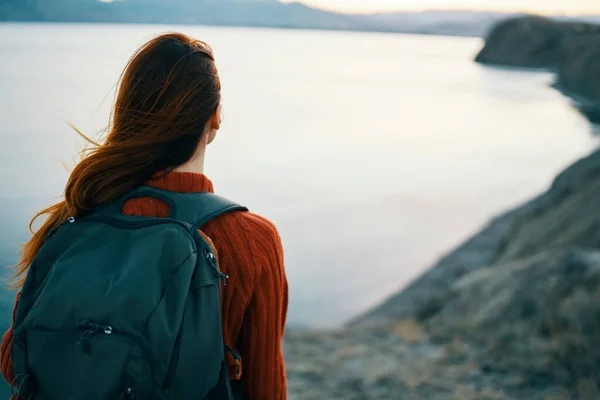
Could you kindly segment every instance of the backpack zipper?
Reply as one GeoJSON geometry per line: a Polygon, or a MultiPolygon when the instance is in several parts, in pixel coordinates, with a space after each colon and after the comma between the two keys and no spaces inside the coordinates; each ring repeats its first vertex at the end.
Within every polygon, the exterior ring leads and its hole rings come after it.
{"type": "MultiPolygon", "coordinates": [[[[88,328],[82,336],[77,344],[79,347],[81,341],[84,340],[82,351],[84,351],[86,346],[85,341],[89,339],[93,334],[102,332],[104,335],[116,337],[139,348],[143,356],[146,360],[152,381],[152,382],[156,383],[155,375],[151,360],[153,359],[152,352],[139,338],[134,335],[114,330],[112,326],[97,324],[95,322],[87,320],[80,320],[78,323],[78,328],[83,329],[88,328]],[[91,331],[92,333],[87,333],[91,331]]],[[[127,389],[131,392],[125,393],[131,397],[124,397],[127,399],[133,399],[133,391],[129,388],[127,389]]],[[[87,349],[89,354],[89,346],[87,349]]]]}
{"type": "Polygon", "coordinates": [[[84,320],[80,320],[77,325],[79,329],[85,330],[85,331],[77,343],[77,347],[79,347],[84,354],[89,356],[90,352],[90,349],[88,341],[92,336],[98,333],[102,332],[106,335],[111,335],[113,332],[113,328],[110,326],[105,326],[99,325],[90,321],[84,320]]]}
{"type": "Polygon", "coordinates": [[[104,335],[118,337],[139,348],[151,366],[152,352],[137,336],[120,331],[116,331],[109,325],[103,325],[87,320],[81,320],[77,323],[80,330],[85,329],[84,335],[88,332],[94,332],[90,334],[89,333],[86,339],[89,339],[92,334],[102,332],[104,335]]]}
{"type": "MultiPolygon", "coordinates": [[[[86,334],[88,330],[93,330],[95,334],[102,332],[104,335],[117,338],[139,348],[148,365],[153,383],[156,382],[154,371],[152,367],[152,350],[143,343],[137,336],[123,332],[116,331],[110,326],[97,324],[92,321],[84,320],[80,320],[78,323],[79,330],[75,331],[56,331],[44,329],[35,329],[18,332],[18,335],[25,335],[29,334],[36,335],[59,335],[72,336],[81,335],[77,345],[79,347],[81,346],[80,342],[86,334]],[[87,330],[82,334],[82,330],[87,328],[87,330]]],[[[88,334],[85,340],[89,340],[92,334],[88,334]]]]}

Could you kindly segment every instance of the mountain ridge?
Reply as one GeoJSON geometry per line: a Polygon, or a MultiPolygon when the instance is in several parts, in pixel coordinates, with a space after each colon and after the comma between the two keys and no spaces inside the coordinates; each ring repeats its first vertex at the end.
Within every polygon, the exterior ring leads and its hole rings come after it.
{"type": "Polygon", "coordinates": [[[361,14],[347,14],[314,8],[300,2],[283,3],[277,0],[202,0],[193,2],[188,0],[123,0],[108,2],[103,2],[96,0],[56,0],[51,3],[40,0],[0,0],[0,21],[9,22],[87,22],[110,23],[179,24],[305,29],[422,34],[481,37],[498,21],[521,14],[480,11],[448,11],[438,10],[361,14]]]}

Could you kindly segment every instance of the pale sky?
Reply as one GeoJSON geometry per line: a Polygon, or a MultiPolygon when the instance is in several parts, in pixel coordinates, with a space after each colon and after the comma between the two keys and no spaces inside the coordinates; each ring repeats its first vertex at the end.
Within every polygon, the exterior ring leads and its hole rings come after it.
{"type": "MultiPolygon", "coordinates": [[[[505,11],[531,11],[539,13],[589,14],[600,14],[600,0],[299,0],[302,2],[314,6],[338,11],[355,12],[418,10],[433,8],[438,9],[459,9],[505,11]]],[[[283,0],[289,2],[298,0],[283,0]]]]}

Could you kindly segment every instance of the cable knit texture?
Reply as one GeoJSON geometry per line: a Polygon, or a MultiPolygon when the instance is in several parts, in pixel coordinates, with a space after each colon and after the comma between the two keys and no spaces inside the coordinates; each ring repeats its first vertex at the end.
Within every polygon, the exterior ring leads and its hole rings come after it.
{"type": "MultiPolygon", "coordinates": [[[[244,385],[247,396],[252,400],[275,399],[286,399],[286,377],[282,349],[282,341],[288,306],[288,285],[284,267],[283,251],[280,237],[274,225],[264,218],[249,212],[231,212],[207,223],[200,231],[210,238],[217,254],[221,270],[231,277],[222,292],[223,326],[225,342],[242,356],[244,385]]],[[[203,174],[171,172],[157,177],[146,184],[172,192],[214,192],[212,182],[203,174]]],[[[160,200],[149,198],[130,199],[122,209],[123,214],[162,217],[168,217],[169,206],[160,200]]],[[[14,378],[10,356],[10,344],[12,340],[12,328],[4,334],[0,350],[1,371],[6,380],[11,382],[14,378]]],[[[230,370],[233,375],[232,360],[229,356],[230,370]]]]}

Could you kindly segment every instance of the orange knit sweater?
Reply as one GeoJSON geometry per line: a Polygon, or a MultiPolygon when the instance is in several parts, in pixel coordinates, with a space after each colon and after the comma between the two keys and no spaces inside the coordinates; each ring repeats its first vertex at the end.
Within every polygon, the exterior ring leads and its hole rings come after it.
{"type": "MultiPolygon", "coordinates": [[[[201,229],[212,241],[216,249],[221,270],[231,277],[222,292],[223,326],[225,342],[242,356],[243,368],[242,378],[248,398],[252,400],[278,400],[287,398],[286,377],[281,344],[285,326],[288,302],[288,286],[284,268],[283,253],[280,237],[274,225],[260,216],[247,212],[230,212],[208,223],[201,229]]],[[[213,192],[213,185],[207,177],[201,174],[172,172],[146,184],[169,191],[182,192],[213,192]]],[[[122,209],[123,214],[163,217],[168,216],[168,205],[160,200],[147,198],[129,200],[122,209]]],[[[4,334],[0,349],[1,371],[5,379],[10,382],[14,379],[10,354],[10,345],[12,341],[12,328],[4,334]]],[[[230,368],[233,369],[230,357],[230,368]]]]}

